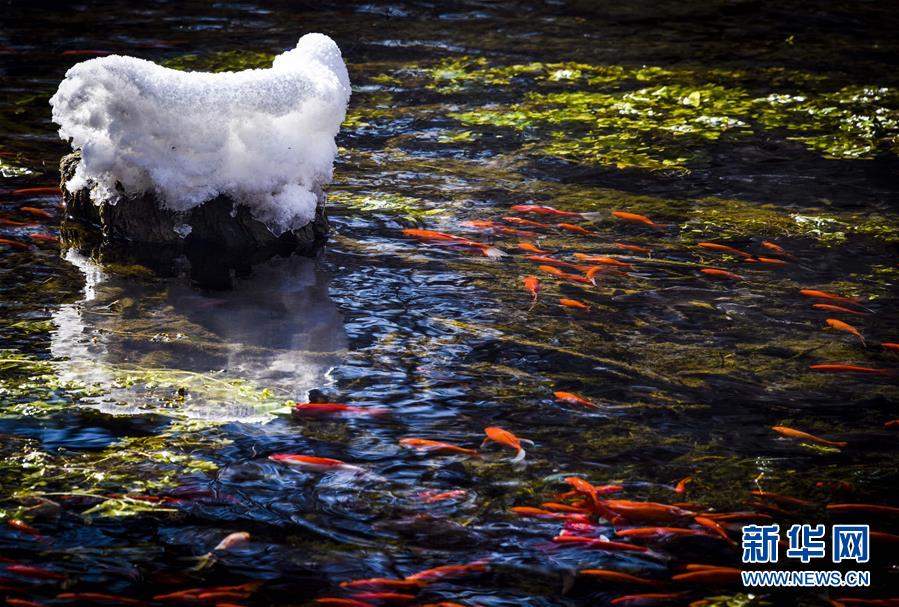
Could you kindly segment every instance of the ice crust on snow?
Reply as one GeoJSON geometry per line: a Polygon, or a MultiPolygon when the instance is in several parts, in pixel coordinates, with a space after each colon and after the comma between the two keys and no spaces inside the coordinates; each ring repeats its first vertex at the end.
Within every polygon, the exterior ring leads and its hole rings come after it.
{"type": "Polygon", "coordinates": [[[154,193],[163,208],[184,212],[222,194],[245,206],[276,234],[305,225],[313,220],[317,201],[314,190],[331,179],[336,148],[335,137],[344,118],[350,94],[349,76],[337,44],[324,34],[306,34],[294,48],[276,57],[271,68],[219,73],[181,72],[145,60],[115,55],[83,61],[70,68],[51,101],[53,121],[58,124],[60,137],[71,141],[72,149],[81,150],[82,159],[65,188],[73,192],[90,186],[92,201],[113,203],[119,198],[118,183],[127,195],[154,193]]]}

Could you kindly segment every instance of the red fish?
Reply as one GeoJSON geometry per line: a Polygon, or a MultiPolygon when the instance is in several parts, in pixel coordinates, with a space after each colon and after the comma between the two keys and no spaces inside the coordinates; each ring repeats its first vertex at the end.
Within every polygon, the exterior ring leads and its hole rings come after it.
{"type": "Polygon", "coordinates": [[[559,266],[574,269],[580,271],[584,271],[585,267],[562,260],[559,260],[550,256],[530,255],[525,257],[527,260],[539,263],[559,266]]]}
{"type": "Polygon", "coordinates": [[[553,538],[553,542],[558,543],[571,543],[609,551],[640,552],[647,552],[649,549],[643,546],[605,540],[595,538],[570,535],[561,535],[553,538]]]}
{"type": "Polygon", "coordinates": [[[525,289],[531,294],[533,298],[533,302],[536,303],[537,301],[540,288],[540,282],[537,276],[529,275],[524,277],[523,281],[525,289]]]}
{"type": "Polygon", "coordinates": [[[3,238],[0,238],[0,245],[6,245],[19,250],[28,250],[32,247],[25,243],[15,240],[3,238]]]}
{"type": "Polygon", "coordinates": [[[552,225],[544,223],[521,218],[510,216],[506,216],[501,219],[507,222],[515,224],[546,229],[549,229],[553,227],[552,225]]]}
{"type": "Polygon", "coordinates": [[[585,508],[577,507],[566,504],[561,504],[553,502],[546,502],[541,504],[541,508],[554,512],[563,512],[575,514],[589,514],[591,511],[585,508]]]}
{"type": "Polygon", "coordinates": [[[0,225],[12,227],[35,227],[41,224],[30,222],[23,222],[11,220],[10,219],[0,218],[0,225]]]}
{"type": "Polygon", "coordinates": [[[422,496],[424,503],[434,503],[463,496],[466,495],[466,491],[462,490],[452,490],[447,492],[424,494],[422,496]]]}
{"type": "Polygon", "coordinates": [[[895,343],[885,342],[880,344],[882,348],[892,351],[897,352],[899,352],[899,343],[895,343]]]}
{"type": "Polygon", "coordinates": [[[845,364],[813,364],[808,368],[821,372],[837,373],[846,372],[877,374],[891,376],[895,374],[895,370],[891,369],[877,368],[873,368],[861,366],[845,364]]]}
{"type": "Polygon", "coordinates": [[[595,286],[594,281],[588,278],[565,272],[554,266],[545,265],[541,265],[537,268],[544,272],[555,276],[562,279],[592,286],[595,286]]]}
{"type": "Polygon", "coordinates": [[[687,476],[680,480],[677,484],[675,488],[675,492],[679,494],[683,494],[686,492],[686,488],[687,484],[693,481],[693,476],[687,476]]]}
{"type": "Polygon", "coordinates": [[[27,206],[19,207],[19,211],[44,218],[52,219],[56,217],[51,213],[43,209],[27,206]]]}
{"type": "Polygon", "coordinates": [[[548,252],[530,243],[525,242],[521,242],[516,246],[520,249],[529,252],[539,254],[545,254],[548,252]]]}
{"type": "Polygon", "coordinates": [[[33,240],[46,242],[51,243],[59,243],[59,238],[55,236],[47,234],[41,233],[33,233],[28,236],[33,240]]]}
{"type": "Polygon", "coordinates": [[[679,574],[672,576],[672,581],[684,583],[694,583],[718,585],[724,585],[735,584],[741,580],[741,571],[737,569],[726,567],[711,568],[679,574]]]}
{"type": "Polygon", "coordinates": [[[593,408],[599,408],[597,405],[589,400],[570,392],[557,391],[553,393],[557,400],[564,403],[571,404],[593,408]]]}
{"type": "Polygon", "coordinates": [[[564,307],[572,308],[581,310],[585,311],[589,311],[590,307],[582,302],[572,299],[564,298],[560,298],[559,303],[564,307]]]}
{"type": "Polygon", "coordinates": [[[591,280],[595,280],[595,276],[598,274],[609,275],[623,276],[625,277],[630,275],[626,272],[603,266],[593,266],[586,269],[585,275],[591,280]]]}
{"type": "Polygon", "coordinates": [[[458,565],[446,565],[424,570],[405,577],[410,580],[417,580],[427,582],[433,582],[451,577],[456,577],[473,573],[479,573],[488,571],[488,566],[486,561],[476,561],[471,563],[458,565]]]}
{"type": "Polygon", "coordinates": [[[795,260],[796,258],[795,256],[787,251],[783,248],[776,244],[768,241],[762,241],[762,246],[769,249],[777,254],[787,258],[795,260]]]}
{"type": "Polygon", "coordinates": [[[651,502],[645,502],[625,500],[604,500],[603,505],[622,518],[633,520],[666,521],[671,521],[693,516],[697,513],[670,505],[651,502]]]}
{"type": "Polygon", "coordinates": [[[17,564],[11,564],[6,566],[6,572],[13,573],[24,576],[43,579],[62,580],[66,579],[65,575],[51,571],[41,567],[17,564]]]}
{"type": "Polygon", "coordinates": [[[737,543],[729,537],[725,529],[720,524],[713,520],[702,516],[694,516],[694,521],[710,530],[731,544],[736,545],[737,543]]]}
{"type": "Polygon", "coordinates": [[[637,245],[618,242],[612,243],[618,248],[627,251],[645,254],[651,254],[651,249],[647,247],[637,245]]]}
{"type": "Polygon", "coordinates": [[[30,525],[19,519],[9,519],[7,522],[8,525],[18,531],[31,535],[40,535],[40,531],[30,525]]]}
{"type": "Polygon", "coordinates": [[[788,263],[781,259],[772,258],[757,256],[749,258],[745,262],[754,263],[761,263],[775,265],[785,265],[788,263]]]}
{"type": "Polygon", "coordinates": [[[514,507],[510,508],[511,511],[521,516],[559,519],[568,521],[589,522],[589,518],[584,513],[561,513],[533,507],[522,506],[520,507],[514,507]]]}
{"type": "Polygon", "coordinates": [[[835,312],[845,313],[855,315],[863,316],[867,314],[866,312],[857,311],[846,308],[845,307],[828,304],[813,304],[811,308],[822,311],[835,312]]]}
{"type": "Polygon", "coordinates": [[[28,195],[61,195],[63,191],[58,187],[35,187],[33,188],[27,188],[14,190],[12,194],[17,196],[28,195]]]}
{"type": "Polygon", "coordinates": [[[586,569],[579,571],[579,574],[599,578],[608,582],[656,586],[660,584],[658,581],[639,577],[621,572],[599,569],[586,569]]]}
{"type": "Polygon", "coordinates": [[[664,231],[664,227],[659,224],[657,224],[647,217],[642,215],[627,212],[615,211],[610,213],[615,217],[624,221],[644,225],[658,231],[664,231]]]}
{"type": "Polygon", "coordinates": [[[842,504],[828,504],[825,509],[832,512],[848,513],[851,512],[865,512],[875,514],[899,514],[899,507],[872,504],[856,503],[846,503],[842,504]]]}
{"type": "Polygon", "coordinates": [[[300,403],[293,406],[293,413],[297,415],[310,416],[334,415],[347,414],[374,415],[381,415],[389,412],[389,410],[381,408],[367,408],[335,403],[300,403]]]}
{"type": "Polygon", "coordinates": [[[602,213],[597,212],[579,213],[559,210],[549,206],[539,205],[515,205],[510,208],[517,212],[522,212],[533,213],[541,215],[545,215],[565,217],[576,217],[591,220],[597,219],[601,217],[602,213]]]}
{"type": "Polygon", "coordinates": [[[276,462],[283,463],[310,471],[321,472],[350,471],[363,472],[363,468],[349,464],[337,459],[295,454],[277,454],[269,456],[269,459],[276,462]]]}
{"type": "Polygon", "coordinates": [[[743,280],[743,276],[727,271],[719,269],[711,268],[702,268],[700,271],[705,274],[717,278],[721,278],[733,280],[743,280]]]}
{"type": "Polygon", "coordinates": [[[625,263],[607,256],[590,255],[579,253],[573,253],[575,258],[584,260],[594,264],[606,265],[627,268],[633,268],[633,264],[625,263]]]}
{"type": "Polygon", "coordinates": [[[848,446],[848,443],[832,441],[821,438],[802,431],[787,427],[781,426],[774,426],[772,429],[782,435],[792,438],[796,438],[809,441],[818,444],[831,447],[844,448],[848,446]]]}
{"type": "Polygon", "coordinates": [[[486,256],[492,258],[497,258],[506,255],[502,251],[483,243],[460,237],[432,230],[414,229],[404,229],[402,234],[425,240],[430,240],[443,241],[478,249],[486,256]]]}
{"type": "Polygon", "coordinates": [[[558,223],[557,226],[567,231],[583,235],[592,235],[594,233],[580,226],[574,224],[566,223],[558,223]]]}
{"type": "Polygon", "coordinates": [[[484,447],[487,443],[492,442],[514,449],[516,451],[516,455],[511,462],[519,462],[525,459],[526,453],[522,446],[522,442],[527,442],[531,444],[534,442],[521,439],[512,433],[504,429],[497,427],[488,427],[484,429],[486,436],[481,446],[484,447]]]}
{"type": "Polygon", "coordinates": [[[371,578],[341,582],[340,586],[345,588],[365,590],[374,590],[374,591],[387,589],[394,590],[415,590],[423,587],[427,584],[422,580],[382,578],[371,578]]]}
{"type": "Polygon", "coordinates": [[[808,298],[824,299],[834,301],[845,304],[857,306],[861,305],[857,300],[822,291],[811,289],[802,289],[799,293],[808,298]]]}
{"type": "Polygon", "coordinates": [[[661,538],[675,536],[708,536],[708,534],[702,530],[672,527],[642,527],[638,528],[633,528],[617,530],[616,535],[623,537],[659,537],[661,538]]]}
{"type": "Polygon", "coordinates": [[[713,251],[726,253],[741,257],[745,259],[753,258],[751,254],[729,246],[721,244],[709,242],[698,242],[697,246],[704,249],[713,251]]]}
{"type": "Polygon", "coordinates": [[[458,454],[477,455],[477,450],[466,448],[448,443],[444,442],[418,438],[404,438],[399,441],[402,445],[410,447],[420,451],[424,451],[438,455],[453,455],[458,454]]]}
{"type": "MultiPolygon", "coordinates": [[[[5,599],[6,604],[12,607],[47,607],[44,603],[23,599],[11,597],[5,599]]],[[[10,591],[17,592],[18,590],[11,588],[9,588],[10,591]]],[[[8,589],[5,587],[4,591],[8,589]]]]}
{"type": "Polygon", "coordinates": [[[895,419],[885,422],[884,425],[885,427],[890,428],[895,427],[899,427],[899,419],[895,419]]]}

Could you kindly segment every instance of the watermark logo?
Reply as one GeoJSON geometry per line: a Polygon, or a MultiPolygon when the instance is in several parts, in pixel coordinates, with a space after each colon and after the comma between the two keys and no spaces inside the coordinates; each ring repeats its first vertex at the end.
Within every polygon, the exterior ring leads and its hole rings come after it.
{"type": "Polygon", "coordinates": [[[845,560],[852,560],[858,563],[865,563],[869,561],[869,525],[834,525],[832,529],[832,560],[835,564],[845,560]]]}

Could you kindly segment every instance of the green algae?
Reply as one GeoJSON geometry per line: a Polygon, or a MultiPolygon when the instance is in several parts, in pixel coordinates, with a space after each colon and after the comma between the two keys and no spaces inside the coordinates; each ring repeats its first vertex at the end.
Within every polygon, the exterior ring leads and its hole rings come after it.
{"type": "Polygon", "coordinates": [[[230,51],[222,51],[206,54],[190,54],[173,57],[162,62],[163,66],[182,71],[225,72],[270,68],[276,55],[272,53],[249,50],[232,50],[230,51]]]}
{"type": "Polygon", "coordinates": [[[357,194],[344,190],[337,189],[329,192],[329,203],[334,204],[352,211],[367,213],[384,213],[401,216],[411,220],[415,220],[443,213],[444,209],[440,207],[433,207],[432,204],[419,198],[383,192],[368,194],[357,194]]]}

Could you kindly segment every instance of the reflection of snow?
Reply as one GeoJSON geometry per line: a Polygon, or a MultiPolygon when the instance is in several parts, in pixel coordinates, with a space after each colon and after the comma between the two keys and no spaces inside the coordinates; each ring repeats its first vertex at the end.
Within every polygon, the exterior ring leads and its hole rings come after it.
{"type": "Polygon", "coordinates": [[[86,284],[82,301],[59,307],[53,319],[56,326],[50,347],[61,381],[82,383],[103,392],[82,402],[110,413],[138,413],[151,412],[213,420],[264,420],[287,400],[304,401],[308,391],[330,383],[329,372],[346,349],[346,337],[340,315],[328,296],[326,279],[310,260],[293,257],[254,267],[253,277],[238,281],[235,290],[207,295],[180,281],[138,279],[105,274],[94,262],[70,250],[64,257],[83,272],[86,284]]]}

